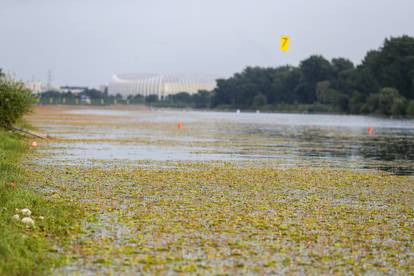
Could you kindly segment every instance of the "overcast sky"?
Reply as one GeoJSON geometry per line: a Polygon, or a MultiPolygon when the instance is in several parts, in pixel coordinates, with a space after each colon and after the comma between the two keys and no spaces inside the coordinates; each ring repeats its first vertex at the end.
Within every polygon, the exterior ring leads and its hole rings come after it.
{"type": "Polygon", "coordinates": [[[228,76],[249,65],[272,66],[287,64],[297,65],[299,61],[313,54],[322,54],[328,58],[344,56],[359,64],[367,50],[378,48],[386,37],[408,34],[414,36],[414,0],[196,0],[0,0],[0,67],[15,73],[17,78],[25,80],[37,79],[46,82],[48,69],[52,71],[54,85],[85,85],[94,86],[110,82],[113,73],[145,72],[164,73],[210,73],[228,76]],[[285,34],[291,36],[291,47],[288,53],[279,52],[279,38],[285,34]]]}

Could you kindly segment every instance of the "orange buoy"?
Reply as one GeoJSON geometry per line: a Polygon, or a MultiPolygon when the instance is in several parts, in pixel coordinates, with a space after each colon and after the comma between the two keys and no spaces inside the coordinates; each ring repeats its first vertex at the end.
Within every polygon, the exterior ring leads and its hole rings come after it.
{"type": "Polygon", "coordinates": [[[373,134],[374,130],[372,127],[369,127],[368,130],[368,134],[373,134]]]}
{"type": "Polygon", "coordinates": [[[13,189],[16,189],[17,185],[16,181],[13,181],[7,185],[9,187],[13,189]]]}
{"type": "Polygon", "coordinates": [[[38,145],[36,141],[33,141],[31,145],[33,147],[37,147],[38,145]]]}
{"type": "Polygon", "coordinates": [[[183,128],[183,123],[181,122],[178,123],[178,128],[181,129],[183,128]]]}

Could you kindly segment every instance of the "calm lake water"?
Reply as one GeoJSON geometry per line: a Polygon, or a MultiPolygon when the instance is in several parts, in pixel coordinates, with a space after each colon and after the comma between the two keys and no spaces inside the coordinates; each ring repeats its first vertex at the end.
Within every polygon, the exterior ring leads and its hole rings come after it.
{"type": "Polygon", "coordinates": [[[143,111],[91,109],[75,109],[68,111],[68,116],[75,115],[108,117],[105,123],[89,126],[80,126],[76,124],[53,122],[41,126],[54,136],[72,139],[102,139],[91,143],[83,141],[52,145],[54,160],[75,160],[87,162],[93,160],[123,160],[127,161],[146,160],[154,161],[207,160],[245,160],[265,162],[271,160],[278,162],[282,166],[323,166],[358,169],[377,169],[399,174],[414,174],[414,120],[403,120],[364,116],[289,114],[272,114],[178,111],[165,110],[143,111]],[[178,129],[177,122],[183,122],[184,129],[178,129]],[[375,129],[372,134],[368,134],[368,127],[375,129]]]}

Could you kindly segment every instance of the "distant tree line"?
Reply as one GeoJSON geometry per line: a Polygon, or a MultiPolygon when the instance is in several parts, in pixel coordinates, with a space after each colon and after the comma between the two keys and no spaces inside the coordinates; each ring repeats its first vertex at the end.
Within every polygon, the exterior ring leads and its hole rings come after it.
{"type": "Polygon", "coordinates": [[[319,55],[312,56],[302,61],[298,67],[288,65],[275,68],[248,67],[242,72],[234,75],[228,79],[217,80],[217,87],[214,92],[211,103],[211,108],[229,108],[279,110],[315,112],[327,112],[365,114],[370,113],[388,115],[414,115],[414,38],[407,36],[386,39],[382,47],[368,52],[360,65],[356,66],[349,60],[344,58],[335,58],[330,61],[319,55]]]}
{"type": "Polygon", "coordinates": [[[87,97],[91,100],[91,104],[112,104],[116,103],[116,100],[121,101],[123,100],[121,95],[108,95],[107,91],[103,92],[99,90],[95,89],[86,89],[79,93],[65,92],[54,90],[50,90],[40,93],[39,98],[39,103],[46,104],[81,104],[80,100],[83,96],[87,97]]]}
{"type": "MultiPolygon", "coordinates": [[[[335,58],[328,60],[319,55],[314,55],[300,62],[299,66],[293,66],[287,65],[273,68],[249,67],[227,79],[218,79],[216,88],[213,92],[203,91],[193,94],[183,92],[160,99],[155,95],[144,96],[140,95],[132,95],[124,98],[120,95],[113,95],[93,89],[88,89],[79,94],[63,93],[52,91],[48,91],[41,94],[41,102],[50,103],[52,97],[53,104],[64,98],[72,100],[84,95],[92,99],[92,104],[111,104],[116,103],[145,104],[153,106],[225,109],[233,109],[300,112],[321,112],[363,114],[374,114],[403,116],[407,115],[414,116],[414,38],[407,36],[402,36],[385,40],[381,48],[369,51],[359,66],[355,66],[348,58],[335,58]]],[[[73,103],[69,100],[64,101],[68,104],[73,103]]]]}
{"type": "Polygon", "coordinates": [[[188,107],[193,108],[198,108],[205,109],[210,108],[210,104],[212,100],[213,93],[205,90],[201,90],[194,94],[191,94],[186,92],[182,92],[172,95],[167,95],[164,99],[160,99],[155,95],[150,95],[144,98],[143,99],[143,103],[150,104],[151,106],[162,107],[171,107],[184,108],[188,107]]]}
{"type": "Polygon", "coordinates": [[[120,104],[145,104],[160,107],[173,107],[182,108],[186,107],[197,108],[209,108],[213,94],[211,92],[202,90],[195,94],[190,94],[186,92],[181,92],[173,95],[169,95],[162,99],[159,99],[157,95],[150,95],[146,96],[140,95],[130,95],[125,98],[119,94],[115,95],[109,95],[107,91],[103,92],[95,89],[86,89],[80,93],[64,92],[51,90],[40,93],[39,98],[39,102],[43,104],[82,104],[81,100],[84,95],[90,99],[90,104],[100,105],[113,104],[115,103],[120,104]]]}

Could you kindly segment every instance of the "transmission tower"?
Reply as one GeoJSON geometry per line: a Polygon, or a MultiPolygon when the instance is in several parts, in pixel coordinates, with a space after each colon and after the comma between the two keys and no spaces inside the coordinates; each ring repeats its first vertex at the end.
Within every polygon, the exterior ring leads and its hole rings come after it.
{"type": "Polygon", "coordinates": [[[47,84],[47,88],[49,91],[52,87],[52,71],[50,70],[48,70],[47,84]]]}

